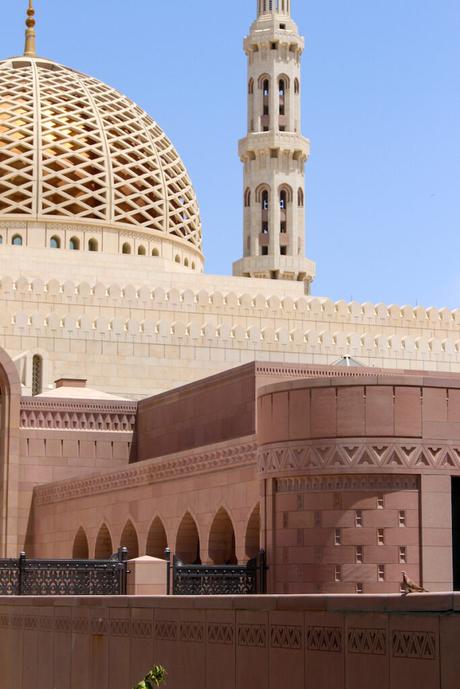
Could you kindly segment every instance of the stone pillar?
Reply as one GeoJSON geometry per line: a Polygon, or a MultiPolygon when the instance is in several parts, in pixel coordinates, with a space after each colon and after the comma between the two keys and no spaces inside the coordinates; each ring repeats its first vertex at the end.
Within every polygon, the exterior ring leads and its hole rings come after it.
{"type": "Polygon", "coordinates": [[[423,579],[423,586],[431,591],[441,591],[452,590],[453,586],[452,537],[452,510],[451,475],[425,475],[421,474],[420,504],[421,544],[421,572],[423,579]]]}
{"type": "Polygon", "coordinates": [[[148,556],[143,556],[128,561],[128,570],[127,591],[128,595],[151,596],[167,595],[167,564],[165,560],[148,556]]]}

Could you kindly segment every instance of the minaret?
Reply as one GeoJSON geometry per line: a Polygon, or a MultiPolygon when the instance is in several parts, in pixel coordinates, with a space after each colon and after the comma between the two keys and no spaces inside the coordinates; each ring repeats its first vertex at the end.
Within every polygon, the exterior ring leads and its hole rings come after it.
{"type": "Polygon", "coordinates": [[[307,293],[315,274],[315,263],[305,258],[305,209],[304,168],[309,156],[310,144],[301,134],[301,58],[304,46],[304,41],[291,17],[291,0],[257,0],[258,16],[244,42],[244,49],[248,59],[248,135],[239,142],[239,156],[244,165],[244,233],[243,258],[233,264],[233,275],[240,276],[305,281],[307,293]]]}

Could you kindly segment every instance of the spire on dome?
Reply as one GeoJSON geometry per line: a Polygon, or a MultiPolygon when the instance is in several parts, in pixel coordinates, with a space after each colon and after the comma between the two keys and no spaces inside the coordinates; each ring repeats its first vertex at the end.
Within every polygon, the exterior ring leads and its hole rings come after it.
{"type": "Polygon", "coordinates": [[[258,12],[258,17],[265,15],[281,14],[285,15],[290,16],[291,12],[291,0],[257,0],[258,12]]]}
{"type": "Polygon", "coordinates": [[[29,0],[29,6],[27,12],[26,26],[25,43],[25,47],[24,56],[32,57],[36,57],[36,36],[34,27],[36,23],[35,18],[35,11],[33,5],[33,0],[29,0]]]}

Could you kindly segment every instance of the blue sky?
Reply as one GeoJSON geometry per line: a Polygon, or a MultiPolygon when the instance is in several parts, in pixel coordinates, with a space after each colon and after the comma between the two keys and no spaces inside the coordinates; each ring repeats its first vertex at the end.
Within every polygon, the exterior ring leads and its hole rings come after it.
{"type": "MultiPolygon", "coordinates": [[[[460,3],[456,0],[292,0],[293,15],[306,39],[303,67],[303,132],[312,142],[312,155],[307,167],[307,254],[318,263],[313,293],[335,299],[460,307],[460,3]]],[[[256,0],[213,1],[107,0],[64,2],[60,0],[36,0],[39,53],[90,74],[121,90],[147,110],[169,134],[189,169],[201,205],[208,273],[228,273],[241,252],[242,196],[242,168],[237,156],[237,140],[246,133],[246,62],[241,43],[254,17],[256,0]]],[[[3,4],[0,40],[2,58],[22,52],[25,0],[8,0],[3,4]]]]}

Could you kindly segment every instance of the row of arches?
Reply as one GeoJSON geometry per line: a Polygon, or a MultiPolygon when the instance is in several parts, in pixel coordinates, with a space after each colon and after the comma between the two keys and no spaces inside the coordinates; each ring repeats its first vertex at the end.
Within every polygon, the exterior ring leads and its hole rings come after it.
{"type": "MultiPolygon", "coordinates": [[[[15,246],[22,246],[23,244],[23,239],[21,235],[19,234],[15,234],[11,239],[11,244],[15,246]]],[[[4,244],[4,240],[2,235],[0,235],[0,244],[4,244]]]]}
{"type": "MultiPolygon", "coordinates": [[[[276,77],[276,81],[278,85],[278,91],[280,96],[283,96],[290,91],[291,85],[291,79],[286,74],[281,74],[276,77]]],[[[269,74],[262,74],[257,80],[257,86],[263,92],[263,96],[270,96],[272,79],[269,74]]],[[[255,79],[251,77],[248,82],[248,94],[253,96],[254,92],[255,79]]],[[[296,76],[293,81],[294,85],[294,94],[300,94],[300,81],[296,76]]]]}
{"type": "MultiPolygon", "coordinates": [[[[185,564],[201,564],[203,555],[213,564],[236,564],[238,560],[234,525],[229,514],[222,506],[215,515],[207,536],[207,550],[203,552],[200,534],[196,521],[190,512],[186,512],[177,529],[174,539],[168,540],[167,532],[162,519],[157,515],[149,528],[144,548],[145,552],[141,552],[140,543],[137,531],[132,521],[127,521],[121,534],[119,545],[127,547],[128,557],[132,559],[144,554],[163,559],[166,547],[170,547],[171,551],[185,564]]],[[[83,526],[78,529],[73,542],[72,555],[73,559],[89,559],[90,555],[97,559],[109,559],[118,546],[114,541],[107,524],[103,523],[98,531],[93,552],[91,554],[87,534],[83,526]]],[[[256,556],[260,546],[260,512],[258,504],[252,512],[248,521],[244,537],[243,551],[246,560],[256,556]]]]}
{"type": "Polygon", "coordinates": [[[250,131],[254,131],[256,125],[258,131],[268,131],[276,125],[279,131],[297,131],[300,109],[298,94],[300,93],[300,82],[298,78],[294,78],[294,100],[292,96],[291,80],[287,75],[281,74],[273,82],[269,74],[263,74],[258,78],[257,83],[259,91],[258,95],[254,95],[255,80],[251,78],[248,83],[248,118],[250,131]],[[272,90],[276,87],[277,93],[272,90]]]}
{"type": "MultiPolygon", "coordinates": [[[[270,207],[271,197],[271,188],[267,185],[260,185],[255,191],[255,199],[256,203],[260,203],[263,211],[268,211],[270,207]]],[[[288,203],[292,203],[294,199],[294,194],[292,188],[288,185],[281,185],[278,190],[278,195],[280,207],[281,210],[286,210],[288,203]]],[[[244,196],[244,207],[251,207],[252,195],[250,188],[249,187],[245,189],[244,196]]],[[[297,191],[297,203],[298,207],[304,207],[304,194],[303,190],[300,186],[297,191]]]]}

